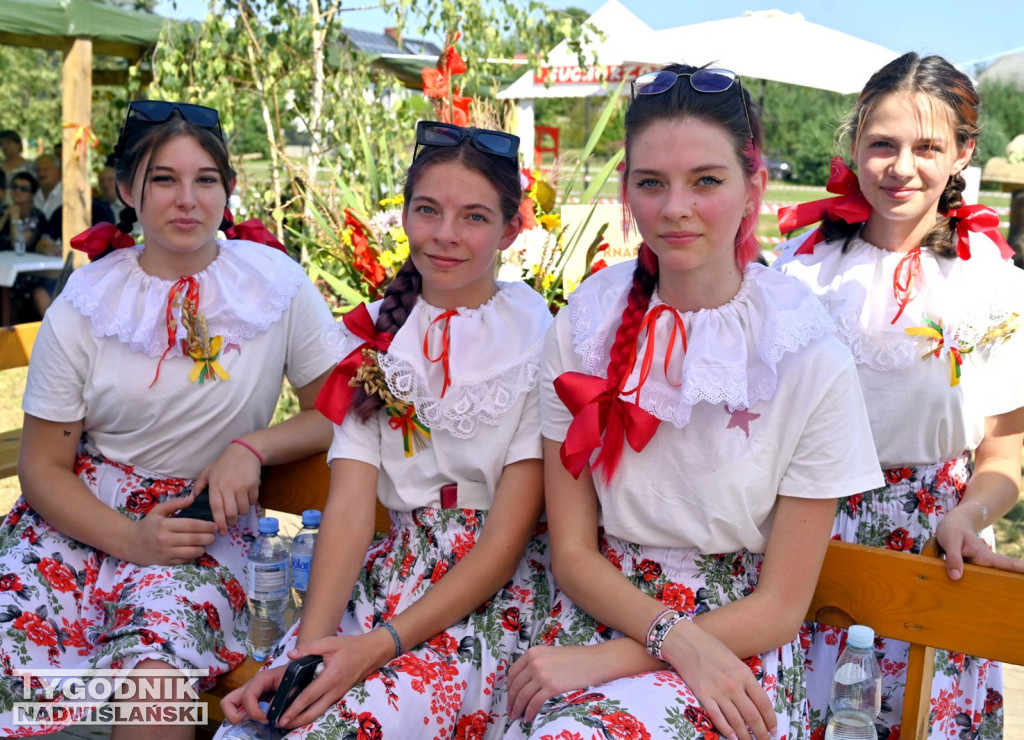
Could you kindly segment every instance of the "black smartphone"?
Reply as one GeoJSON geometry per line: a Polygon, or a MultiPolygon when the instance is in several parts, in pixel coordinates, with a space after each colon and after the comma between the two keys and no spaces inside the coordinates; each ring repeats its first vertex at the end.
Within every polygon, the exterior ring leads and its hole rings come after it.
{"type": "Polygon", "coordinates": [[[192,502],[186,507],[178,511],[176,517],[197,519],[210,522],[214,521],[210,505],[208,488],[204,487],[204,489],[196,495],[192,502]]]}
{"type": "Polygon", "coordinates": [[[285,711],[296,697],[323,669],[322,655],[308,655],[290,662],[271,702],[267,711],[268,722],[275,726],[285,711]]]}

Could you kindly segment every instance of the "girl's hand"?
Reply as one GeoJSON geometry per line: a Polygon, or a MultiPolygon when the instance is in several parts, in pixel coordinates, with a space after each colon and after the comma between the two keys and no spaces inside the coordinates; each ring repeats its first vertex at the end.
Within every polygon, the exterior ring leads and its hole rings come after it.
{"type": "Polygon", "coordinates": [[[977,535],[978,523],[984,524],[981,508],[966,502],[959,505],[945,515],[936,528],[935,537],[945,556],[947,573],[952,580],[959,580],[963,573],[963,563],[966,561],[980,566],[996,568],[1012,572],[1024,573],[1024,561],[991,551],[983,540],[977,535]]]}
{"type": "Polygon", "coordinates": [[[237,524],[240,517],[248,513],[250,507],[258,501],[261,467],[259,458],[242,445],[231,443],[215,461],[200,473],[194,485],[195,491],[201,491],[205,486],[209,489],[210,505],[217,531],[222,536],[227,534],[229,528],[237,524]]]}
{"type": "Polygon", "coordinates": [[[130,542],[122,559],[141,565],[178,565],[193,561],[203,555],[216,538],[215,527],[213,523],[195,519],[177,518],[174,514],[191,503],[195,494],[191,496],[175,498],[156,504],[144,518],[132,527],[130,542]]]}
{"type": "Polygon", "coordinates": [[[521,717],[530,723],[535,719],[540,709],[548,699],[566,692],[603,683],[602,667],[595,662],[597,656],[592,646],[533,646],[513,664],[508,673],[508,711],[513,719],[521,717]]]}
{"type": "Polygon", "coordinates": [[[262,723],[267,723],[266,714],[258,706],[259,701],[269,698],[275,692],[283,677],[287,666],[286,665],[259,672],[243,686],[229,693],[221,700],[220,705],[226,719],[233,724],[238,724],[243,721],[250,718],[262,723]]]}
{"type": "Polygon", "coordinates": [[[662,648],[662,655],[676,670],[707,712],[716,729],[723,737],[741,740],[766,740],[774,736],[777,720],[771,701],[748,667],[723,643],[693,623],[678,623],[669,633],[662,648]]]}
{"type": "Polygon", "coordinates": [[[278,727],[292,729],[311,723],[344,697],[351,688],[386,662],[394,653],[394,645],[389,634],[378,628],[366,634],[347,636],[332,636],[313,640],[289,651],[288,657],[292,660],[308,655],[322,655],[324,668],[303,691],[298,694],[279,720],[278,727]]]}

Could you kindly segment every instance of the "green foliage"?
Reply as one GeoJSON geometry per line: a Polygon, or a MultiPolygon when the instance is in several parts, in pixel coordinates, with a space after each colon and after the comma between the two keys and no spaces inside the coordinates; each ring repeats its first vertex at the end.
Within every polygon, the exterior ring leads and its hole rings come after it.
{"type": "Polygon", "coordinates": [[[1002,82],[986,82],[979,89],[983,110],[982,133],[974,160],[982,164],[992,157],[1004,157],[1007,144],[1016,136],[1024,133],[1024,93],[1013,84],[1002,82]]]}

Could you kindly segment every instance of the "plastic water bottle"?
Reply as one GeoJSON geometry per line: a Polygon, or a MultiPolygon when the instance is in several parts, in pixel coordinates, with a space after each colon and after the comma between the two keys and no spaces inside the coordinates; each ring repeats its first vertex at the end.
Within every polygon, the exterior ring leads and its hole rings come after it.
{"type": "Polygon", "coordinates": [[[303,608],[312,563],[314,547],[321,520],[321,511],[314,509],[309,509],[302,512],[302,527],[293,539],[290,552],[291,570],[291,593],[294,607],[297,613],[303,608]]]}
{"type": "Polygon", "coordinates": [[[247,566],[248,604],[250,611],[250,621],[247,649],[256,660],[264,660],[284,633],[289,586],[288,581],[288,552],[283,540],[278,536],[279,524],[277,518],[265,517],[259,520],[259,535],[249,550],[247,566]]]}
{"type": "Polygon", "coordinates": [[[829,704],[832,715],[827,724],[825,736],[826,740],[878,740],[874,722],[880,710],[881,700],[881,676],[879,664],[873,650],[874,632],[872,628],[861,625],[854,625],[849,628],[846,646],[840,656],[830,689],[829,704]]]}
{"type": "MultiPolygon", "coordinates": [[[[222,736],[222,740],[272,740],[281,737],[282,733],[268,725],[261,723],[254,719],[248,719],[243,722],[233,726],[222,736]]],[[[259,702],[260,709],[265,713],[269,706],[269,702],[259,702]]]]}

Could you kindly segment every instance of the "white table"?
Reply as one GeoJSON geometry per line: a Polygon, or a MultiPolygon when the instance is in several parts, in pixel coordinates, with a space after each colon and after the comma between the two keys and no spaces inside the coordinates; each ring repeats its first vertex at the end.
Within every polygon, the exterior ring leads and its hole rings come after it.
{"type": "Polygon", "coordinates": [[[65,260],[59,256],[53,256],[31,252],[19,255],[12,251],[0,251],[0,309],[0,324],[9,325],[11,318],[10,294],[9,289],[14,284],[18,274],[25,272],[47,270],[61,270],[65,260]]]}

